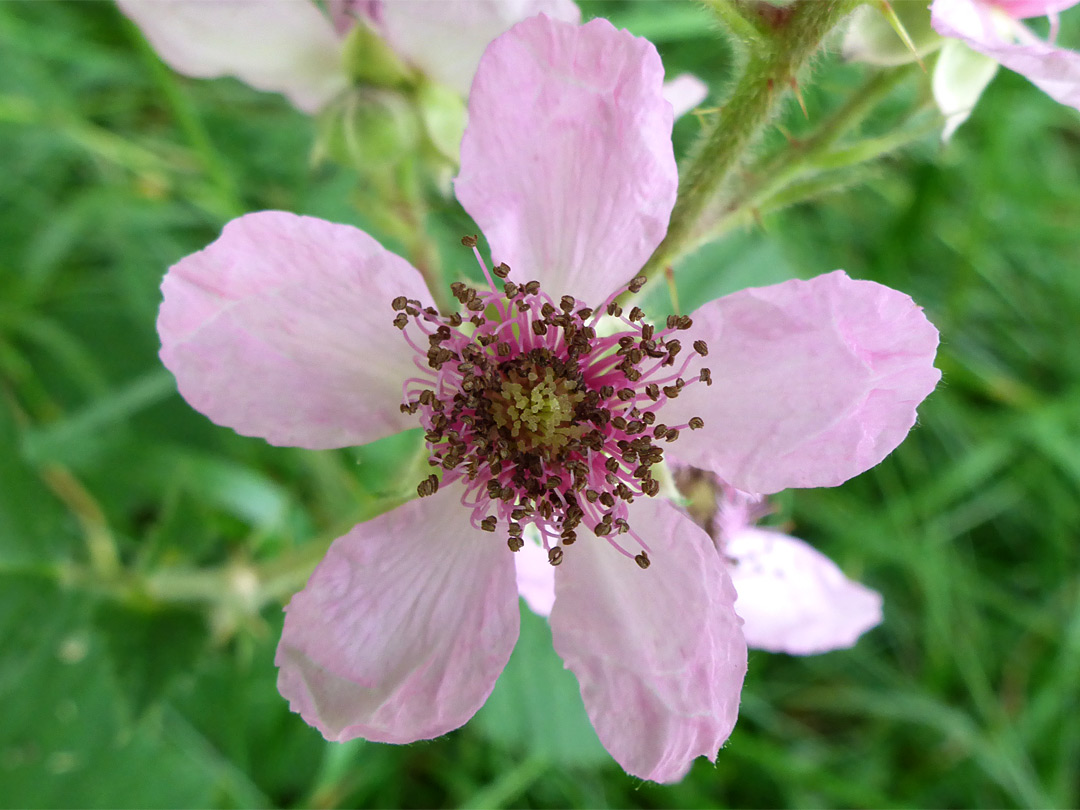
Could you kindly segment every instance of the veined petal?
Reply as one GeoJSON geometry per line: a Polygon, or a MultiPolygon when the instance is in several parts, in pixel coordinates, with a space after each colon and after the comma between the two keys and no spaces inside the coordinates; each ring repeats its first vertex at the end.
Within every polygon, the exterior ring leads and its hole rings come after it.
{"type": "Polygon", "coordinates": [[[746,528],[725,538],[723,554],[736,562],[728,569],[738,595],[734,608],[744,622],[743,629],[749,647],[797,655],[808,655],[853,646],[861,634],[882,622],[881,597],[877,592],[847,578],[831,560],[801,540],[767,529],[746,528]]]}
{"type": "Polygon", "coordinates": [[[262,91],[282,92],[298,108],[312,114],[347,86],[347,80],[342,64],[341,42],[331,21],[311,3],[294,0],[117,0],[122,11],[137,24],[160,57],[172,68],[186,75],[201,78],[233,76],[262,91]]]}
{"type": "Polygon", "coordinates": [[[469,100],[469,122],[461,148],[461,172],[456,181],[456,195],[490,241],[493,261],[508,263],[519,278],[538,279],[546,290],[598,303],[635,274],[665,234],[676,192],[677,174],[671,142],[672,108],[663,95],[663,67],[653,45],[599,18],[579,27],[540,16],[522,22],[490,44],[478,69],[469,100]]]}
{"type": "Polygon", "coordinates": [[[667,783],[683,777],[697,756],[714,757],[736,723],[740,692],[747,665],[747,653],[738,618],[732,608],[734,589],[709,537],[687,517],[667,502],[649,497],[632,505],[628,521],[650,546],[651,567],[643,570],[593,534],[582,532],[556,571],[556,600],[550,617],[555,649],[579,680],[586,709],[602,743],[627,772],[644,779],[667,783]]]}
{"type": "Polygon", "coordinates": [[[555,569],[549,562],[547,553],[539,542],[532,539],[526,530],[526,537],[523,547],[514,554],[516,577],[518,592],[532,611],[538,615],[546,617],[550,615],[555,598],[555,569]]]}
{"type": "Polygon", "coordinates": [[[1036,39],[1020,24],[1002,16],[996,18],[992,7],[974,0],[935,0],[931,8],[933,24],[936,30],[944,36],[956,38],[1005,67],[1022,75],[1060,103],[1080,110],[1080,53],[1057,47],[1036,39]],[[1014,42],[1013,35],[1020,37],[1024,41],[1014,42]]]}
{"type": "Polygon", "coordinates": [[[933,365],[939,334],[909,296],[874,282],[853,280],[840,270],[806,281],[794,280],[767,287],[743,290],[705,304],[692,315],[693,326],[687,339],[704,339],[714,384],[689,386],[661,412],[665,422],[677,424],[697,415],[706,423],[693,440],[673,443],[665,452],[677,461],[713,471],[739,490],[767,494],[789,487],[835,486],[877,464],[901,442],[916,420],[916,406],[933,390],[941,374],[933,365]]]}
{"type": "Polygon", "coordinates": [[[280,668],[278,686],[292,708],[330,740],[339,741],[360,737],[380,742],[403,743],[442,735],[464,724],[486,700],[510,655],[518,634],[519,617],[511,553],[498,537],[477,531],[469,524],[470,511],[458,503],[460,492],[448,490],[410,503],[357,527],[335,542],[306,585],[290,602],[275,662],[280,668]]]}
{"type": "Polygon", "coordinates": [[[362,444],[416,425],[400,412],[403,382],[411,374],[413,351],[393,323],[392,299],[400,295],[430,303],[430,297],[417,270],[357,228],[281,212],[258,212],[230,221],[214,243],[172,266],[161,285],[164,297],[157,324],[162,343],[161,359],[176,377],[180,392],[189,403],[217,423],[276,444],[317,449],[362,444]]]}
{"type": "Polygon", "coordinates": [[[379,20],[386,39],[398,54],[435,80],[451,87],[463,96],[467,96],[481,56],[489,43],[519,21],[540,13],[572,23],[580,21],[580,10],[572,0],[420,0],[394,0],[381,5],[379,20]]]}

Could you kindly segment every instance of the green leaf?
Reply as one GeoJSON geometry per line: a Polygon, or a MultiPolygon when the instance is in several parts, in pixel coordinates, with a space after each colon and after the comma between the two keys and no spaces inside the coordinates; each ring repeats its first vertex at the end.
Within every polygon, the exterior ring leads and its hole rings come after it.
{"type": "Polygon", "coordinates": [[[520,637],[510,660],[491,695],[476,717],[476,726],[489,738],[521,755],[540,759],[565,767],[588,767],[612,761],[596,735],[586,714],[575,675],[564,668],[552,645],[551,632],[547,622],[522,606],[520,637]]]}
{"type": "Polygon", "coordinates": [[[266,798],[234,779],[202,752],[194,748],[176,724],[149,717],[138,723],[127,722],[120,710],[120,696],[90,619],[89,600],[38,578],[0,575],[0,704],[4,707],[0,736],[0,807],[146,807],[266,805],[266,798]]]}
{"type": "Polygon", "coordinates": [[[138,719],[160,699],[177,676],[193,670],[207,638],[207,628],[201,616],[195,612],[172,609],[142,609],[103,603],[95,612],[95,623],[104,638],[105,646],[116,680],[120,685],[131,717],[138,719]]]}

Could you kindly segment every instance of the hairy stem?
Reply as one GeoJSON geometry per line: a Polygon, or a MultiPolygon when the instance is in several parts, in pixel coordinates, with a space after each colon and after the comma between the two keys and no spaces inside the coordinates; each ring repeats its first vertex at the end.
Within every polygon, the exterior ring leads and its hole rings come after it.
{"type": "Polygon", "coordinates": [[[736,169],[746,160],[750,149],[779,109],[779,104],[800,73],[820,47],[825,36],[858,4],[859,0],[799,0],[792,5],[775,11],[760,29],[767,32],[765,39],[758,38],[747,54],[743,73],[717,119],[701,137],[682,173],[680,194],[673,211],[667,235],[641,271],[652,279],[684,251],[709,203],[736,169]]]}

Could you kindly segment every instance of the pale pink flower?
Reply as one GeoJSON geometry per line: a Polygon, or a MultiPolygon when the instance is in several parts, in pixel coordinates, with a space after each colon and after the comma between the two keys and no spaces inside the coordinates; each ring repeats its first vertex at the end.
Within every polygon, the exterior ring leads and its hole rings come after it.
{"type": "MultiPolygon", "coordinates": [[[[704,480],[716,497],[715,509],[702,526],[711,534],[736,590],[735,612],[743,620],[742,631],[748,647],[796,655],[810,655],[853,646],[863,633],[881,623],[881,597],[877,592],[847,578],[836,564],[802,540],[773,529],[756,527],[755,523],[769,511],[764,498],[726,486],[713,475],[683,468],[690,481],[704,480]]],[[[548,617],[555,601],[554,574],[539,543],[529,541],[515,559],[518,591],[535,614],[548,617]]]]}
{"type": "Polygon", "coordinates": [[[934,0],[931,6],[931,19],[934,30],[951,40],[943,46],[933,78],[934,96],[946,117],[945,139],[966,119],[999,65],[1019,73],[1060,103],[1080,110],[1080,53],[1053,45],[1057,27],[1056,16],[1058,12],[1076,4],[1079,0],[934,0]],[[1019,20],[1036,16],[1050,16],[1052,24],[1050,42],[1040,40],[1019,20]]]}
{"type": "Polygon", "coordinates": [[[294,709],[332,741],[358,737],[398,743],[439,736],[465,723],[488,696],[516,641],[519,620],[514,555],[525,529],[538,532],[557,571],[550,619],[555,649],[580,682],[584,704],[602,742],[627,772],[659,782],[679,779],[699,754],[713,759],[735,723],[747,656],[731,581],[707,533],[656,494],[655,465],[669,456],[713,471],[742,488],[761,491],[837,484],[877,463],[903,439],[940,374],[932,366],[938,334],[907,295],[839,273],[733,294],[653,328],[635,308],[623,313],[613,302],[664,236],[676,195],[677,173],[671,143],[672,107],[662,96],[663,67],[652,45],[597,19],[581,27],[539,16],[518,24],[488,47],[472,85],[456,196],[486,235],[497,264],[482,291],[454,285],[462,313],[439,316],[417,270],[353,227],[277,212],[250,214],[227,224],[219,240],[169,269],[158,324],[164,360],[185,399],[216,422],[275,443],[320,448],[358,445],[419,424],[425,428],[435,474],[417,488],[422,497],[341,536],[288,607],[278,655],[279,687],[294,709]],[[619,328],[600,336],[594,326],[606,312],[619,328]]]}
{"type": "Polygon", "coordinates": [[[233,76],[260,90],[283,93],[300,111],[316,113],[348,86],[344,49],[351,28],[359,22],[373,27],[401,59],[434,80],[465,96],[486,44],[520,20],[542,12],[559,19],[577,23],[581,12],[571,0],[331,0],[325,13],[311,0],[116,0],[121,9],[140,29],[160,56],[173,70],[197,78],[233,76]]]}
{"type": "Polygon", "coordinates": [[[729,570],[738,595],[734,609],[744,621],[743,632],[749,646],[759,649],[796,655],[809,655],[853,646],[861,635],[881,622],[881,597],[877,592],[847,578],[836,564],[802,540],[773,529],[757,527],[755,522],[769,510],[762,498],[721,485],[718,489],[718,506],[712,533],[719,551],[729,563],[729,570]]]}

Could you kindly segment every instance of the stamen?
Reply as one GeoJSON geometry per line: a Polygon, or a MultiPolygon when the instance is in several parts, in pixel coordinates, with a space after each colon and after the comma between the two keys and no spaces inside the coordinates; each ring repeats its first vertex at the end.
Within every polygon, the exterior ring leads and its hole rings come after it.
{"type": "Polygon", "coordinates": [[[450,286],[463,311],[441,319],[437,312],[401,295],[393,300],[394,321],[416,353],[414,361],[422,374],[406,381],[401,411],[419,416],[430,454],[428,463],[437,470],[421,481],[416,490],[423,498],[458,480],[463,485],[461,503],[472,512],[472,523],[479,531],[494,532],[504,523],[511,551],[522,549],[524,527],[535,526],[552,565],[559,565],[583,524],[644,569],[650,564],[646,551],[634,555],[614,539],[625,534],[647,549],[630,524],[628,505],[640,497],[655,497],[661,488],[652,468],[663,461],[662,443],[675,441],[683,429],[699,429],[705,423],[698,416],[676,426],[658,424],[657,412],[668,399],[676,398],[686,385],[709,380],[707,369],[692,374],[688,367],[707,352],[700,340],[671,373],[682,347],[671,333],[691,326],[687,316],[673,316],[659,334],[635,305],[625,318],[616,299],[625,291],[639,292],[645,277],[638,277],[594,309],[566,294],[555,300],[533,280],[521,285],[509,280],[511,269],[504,263],[487,270],[476,248],[477,237],[464,237],[462,243],[473,250],[489,288],[476,290],[458,281],[450,286]],[[605,311],[621,321],[621,331],[601,338],[595,327],[605,311]],[[425,338],[415,342],[406,327],[411,321],[425,338]],[[475,329],[463,333],[463,312],[475,329]]]}

